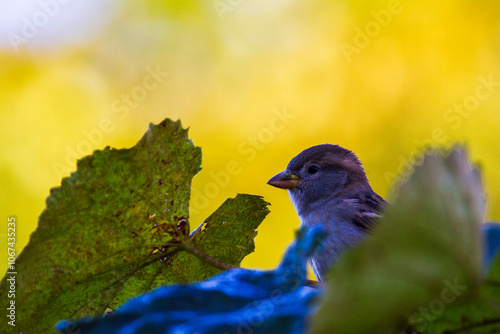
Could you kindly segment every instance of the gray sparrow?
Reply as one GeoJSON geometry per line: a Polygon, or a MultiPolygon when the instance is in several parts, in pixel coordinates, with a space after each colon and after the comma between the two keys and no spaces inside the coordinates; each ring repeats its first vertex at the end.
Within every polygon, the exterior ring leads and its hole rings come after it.
{"type": "Polygon", "coordinates": [[[361,163],[354,153],[337,145],[325,144],[311,147],[303,151],[292,159],[288,165],[286,170],[276,175],[267,182],[271,185],[283,189],[287,189],[292,202],[303,226],[311,227],[317,225],[323,225],[328,235],[321,250],[314,255],[310,260],[311,267],[317,279],[323,281],[330,268],[343,252],[361,242],[373,228],[383,209],[387,206],[387,202],[373,191],[369,183],[361,163]]]}

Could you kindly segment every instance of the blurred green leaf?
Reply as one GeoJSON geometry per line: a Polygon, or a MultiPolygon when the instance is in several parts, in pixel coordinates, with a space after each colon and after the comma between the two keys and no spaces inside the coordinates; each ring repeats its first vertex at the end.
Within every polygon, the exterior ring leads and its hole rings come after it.
{"type": "Polygon", "coordinates": [[[489,273],[481,284],[479,292],[467,299],[460,299],[446,306],[441,313],[425,317],[420,317],[418,326],[415,327],[423,333],[472,333],[477,334],[496,333],[500,332],[500,256],[497,256],[489,273]]]}
{"type": "MultiPolygon", "coordinates": [[[[157,125],[152,125],[140,141],[132,148],[119,150],[106,148],[78,161],[78,170],[62,181],[62,186],[51,190],[46,209],[40,216],[38,228],[31,236],[29,243],[19,256],[16,263],[16,332],[35,333],[49,333],[58,320],[102,313],[109,308],[113,309],[128,299],[160,285],[176,282],[187,282],[205,279],[220,271],[177,247],[188,239],[189,232],[188,215],[191,179],[200,170],[201,150],[194,146],[179,121],[173,122],[167,119],[157,125]]],[[[243,257],[254,250],[255,230],[268,212],[267,203],[257,196],[239,195],[234,199],[227,200],[190,238],[189,243],[211,256],[230,265],[239,265],[243,257]]],[[[7,274],[0,284],[0,305],[9,305],[7,274]]]]}
{"type": "Polygon", "coordinates": [[[422,166],[417,167],[407,182],[400,187],[398,196],[393,206],[387,210],[374,234],[358,248],[347,254],[333,267],[323,303],[313,322],[313,333],[399,333],[405,324],[426,326],[440,315],[450,304],[464,297],[477,295],[480,276],[480,237],[479,233],[484,211],[484,197],[478,170],[472,169],[464,149],[456,148],[447,156],[435,153],[427,155],[422,166]]]}

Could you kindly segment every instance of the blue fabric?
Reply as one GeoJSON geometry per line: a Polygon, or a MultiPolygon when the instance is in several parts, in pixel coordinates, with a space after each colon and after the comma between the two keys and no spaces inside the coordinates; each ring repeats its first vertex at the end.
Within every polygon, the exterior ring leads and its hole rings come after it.
{"type": "Polygon", "coordinates": [[[483,273],[488,273],[491,268],[495,259],[498,254],[500,247],[500,223],[495,223],[490,222],[482,224],[483,246],[483,273]]]}
{"type": "Polygon", "coordinates": [[[240,268],[226,271],[206,281],[187,285],[178,285],[164,286],[129,300],[112,314],[106,317],[90,317],[77,320],[65,320],[58,323],[55,329],[62,333],[99,334],[153,334],[158,333],[179,334],[190,333],[225,334],[234,333],[243,334],[274,333],[278,334],[303,333],[308,316],[316,311],[318,297],[323,289],[306,286],[306,262],[326,236],[322,227],[316,227],[310,230],[302,229],[297,232],[297,239],[288,249],[280,265],[273,271],[246,270],[240,268]]]}

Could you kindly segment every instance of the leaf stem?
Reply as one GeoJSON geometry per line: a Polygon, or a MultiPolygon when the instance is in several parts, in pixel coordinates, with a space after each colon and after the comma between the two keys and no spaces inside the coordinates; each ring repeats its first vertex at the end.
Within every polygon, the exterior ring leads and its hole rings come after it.
{"type": "Polygon", "coordinates": [[[179,247],[186,251],[195,256],[204,262],[212,266],[222,270],[225,270],[237,268],[239,267],[229,264],[225,263],[214,258],[203,252],[194,246],[190,244],[186,241],[184,240],[183,239],[179,245],[179,247]]]}
{"type": "Polygon", "coordinates": [[[448,334],[457,333],[467,332],[470,332],[470,330],[479,328],[487,326],[494,324],[500,323],[500,318],[496,318],[492,319],[488,319],[483,321],[484,322],[474,324],[461,328],[454,330],[447,330],[442,333],[448,334]]]}

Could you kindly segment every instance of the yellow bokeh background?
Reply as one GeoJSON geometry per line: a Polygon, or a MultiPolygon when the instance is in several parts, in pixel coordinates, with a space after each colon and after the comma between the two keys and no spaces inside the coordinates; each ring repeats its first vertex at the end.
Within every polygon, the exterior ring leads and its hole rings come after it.
{"type": "Polygon", "coordinates": [[[285,192],[266,185],[268,179],[285,168],[291,158],[307,147],[325,142],[339,144],[354,151],[362,161],[374,190],[387,197],[397,174],[409,170],[408,165],[425,145],[448,145],[456,141],[467,143],[473,159],[482,166],[488,197],[487,219],[500,217],[500,146],[500,2],[496,1],[334,1],[168,1],[141,1],[124,1],[117,4],[97,34],[83,42],[42,48],[35,47],[36,35],[17,49],[5,44],[0,51],[0,167],[2,227],[0,234],[0,270],[7,269],[7,218],[15,215],[17,224],[17,252],[26,245],[44,207],[50,188],[60,185],[61,179],[75,169],[75,160],[107,145],[118,148],[131,147],[140,139],[150,122],[157,123],[167,117],[181,120],[196,145],[203,148],[203,169],[193,180],[193,200],[190,220],[192,228],[197,226],[227,198],[242,193],[262,195],[271,205],[271,212],[259,228],[255,252],[244,259],[243,266],[254,268],[274,268],[300,223],[285,192]],[[144,90],[144,83],[155,71],[160,74],[154,88],[144,90]]]}

